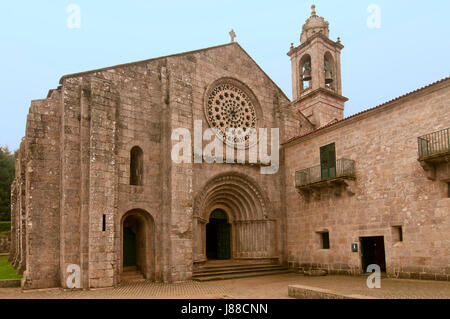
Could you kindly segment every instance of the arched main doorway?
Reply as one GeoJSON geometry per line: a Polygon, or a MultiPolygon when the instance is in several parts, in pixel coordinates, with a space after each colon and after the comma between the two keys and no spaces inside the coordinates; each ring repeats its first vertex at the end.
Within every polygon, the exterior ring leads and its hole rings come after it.
{"type": "Polygon", "coordinates": [[[153,219],[146,211],[137,209],[126,213],[122,219],[122,272],[132,271],[136,271],[142,274],[145,279],[153,279],[154,265],[154,242],[153,219]]]}
{"type": "Polygon", "coordinates": [[[229,223],[227,215],[223,210],[215,210],[210,214],[209,222],[206,226],[206,252],[208,260],[227,260],[231,259],[231,226],[229,223]]]}
{"type": "MultiPolygon", "coordinates": [[[[254,180],[247,176],[236,172],[231,172],[218,175],[207,182],[200,193],[196,197],[194,205],[194,262],[200,264],[212,259],[221,258],[214,255],[215,251],[221,251],[213,246],[218,243],[218,239],[214,240],[214,234],[218,234],[217,230],[213,231],[216,223],[225,225],[225,217],[229,228],[224,232],[230,236],[230,250],[230,255],[228,259],[247,261],[252,260],[275,259],[279,257],[278,250],[279,244],[277,236],[277,221],[273,216],[269,201],[265,195],[254,180]],[[226,213],[223,218],[214,218],[220,214],[215,211],[226,213]]],[[[225,230],[226,226],[219,226],[225,230]]]]}

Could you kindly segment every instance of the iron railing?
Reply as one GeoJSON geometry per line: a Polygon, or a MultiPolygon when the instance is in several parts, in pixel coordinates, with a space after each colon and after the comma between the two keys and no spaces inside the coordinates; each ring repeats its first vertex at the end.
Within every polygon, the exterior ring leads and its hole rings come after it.
{"type": "Polygon", "coordinates": [[[450,128],[448,128],[443,130],[425,135],[418,138],[419,159],[423,159],[432,156],[446,153],[450,152],[450,128]]]}
{"type": "Polygon", "coordinates": [[[295,187],[302,187],[313,184],[337,178],[344,178],[355,179],[355,161],[347,159],[340,159],[336,161],[336,170],[334,175],[334,169],[332,174],[326,174],[327,176],[323,176],[322,172],[322,168],[320,165],[302,170],[295,172],[295,187]]]}

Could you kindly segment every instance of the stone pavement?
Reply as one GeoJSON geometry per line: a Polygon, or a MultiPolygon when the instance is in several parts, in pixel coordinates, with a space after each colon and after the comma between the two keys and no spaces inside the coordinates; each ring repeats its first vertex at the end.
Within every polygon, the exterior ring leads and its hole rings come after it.
{"type": "Polygon", "coordinates": [[[307,277],[296,274],[284,274],[271,276],[201,283],[192,281],[176,284],[153,283],[147,282],[135,283],[113,288],[85,291],[64,291],[60,289],[53,289],[23,292],[18,288],[10,288],[0,289],[0,299],[10,298],[15,299],[109,299],[230,299],[289,299],[288,292],[288,285],[300,285],[326,289],[342,294],[356,294],[379,298],[400,299],[412,298],[417,299],[450,299],[450,282],[387,279],[382,279],[381,289],[369,289],[366,285],[366,277],[331,276],[321,277],[307,277]]]}

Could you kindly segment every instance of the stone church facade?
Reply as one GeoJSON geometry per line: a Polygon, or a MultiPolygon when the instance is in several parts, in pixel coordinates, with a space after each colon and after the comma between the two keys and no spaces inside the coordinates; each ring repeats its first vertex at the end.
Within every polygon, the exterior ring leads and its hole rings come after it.
{"type": "Polygon", "coordinates": [[[449,138],[450,116],[450,78],[446,79],[375,108],[345,119],[340,69],[341,42],[329,39],[328,23],[314,12],[303,27],[300,45],[289,50],[292,66],[293,100],[292,102],[236,42],[211,48],[64,76],[58,88],[50,91],[46,99],[32,101],[27,120],[26,135],[22,141],[16,165],[16,178],[12,186],[12,238],[10,259],[23,275],[22,288],[66,287],[72,265],[80,267],[80,288],[108,287],[118,285],[126,267],[135,265],[145,278],[153,281],[176,282],[190,280],[194,271],[212,259],[227,259],[244,264],[264,263],[283,264],[299,270],[324,269],[330,273],[361,274],[367,263],[378,263],[388,275],[412,278],[448,280],[450,276],[450,189],[449,138]],[[178,128],[188,129],[194,137],[198,120],[204,129],[214,126],[219,131],[227,127],[239,129],[278,128],[281,142],[279,170],[274,174],[261,174],[262,163],[213,163],[177,162],[172,160],[173,131],[178,128]],[[211,248],[212,229],[228,243],[225,248],[211,248]]]}

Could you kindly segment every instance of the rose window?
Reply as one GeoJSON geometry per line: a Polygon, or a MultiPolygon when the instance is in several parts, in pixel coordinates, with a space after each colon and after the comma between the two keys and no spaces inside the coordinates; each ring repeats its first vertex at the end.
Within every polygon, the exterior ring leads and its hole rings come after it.
{"type": "Polygon", "coordinates": [[[257,117],[254,105],[249,96],[240,89],[230,84],[223,84],[214,88],[209,95],[206,112],[208,121],[211,127],[218,129],[218,134],[221,139],[226,138],[226,142],[239,144],[244,143],[248,144],[250,137],[249,133],[251,129],[257,129],[257,117]],[[229,130],[228,136],[227,129],[229,130]]]}

